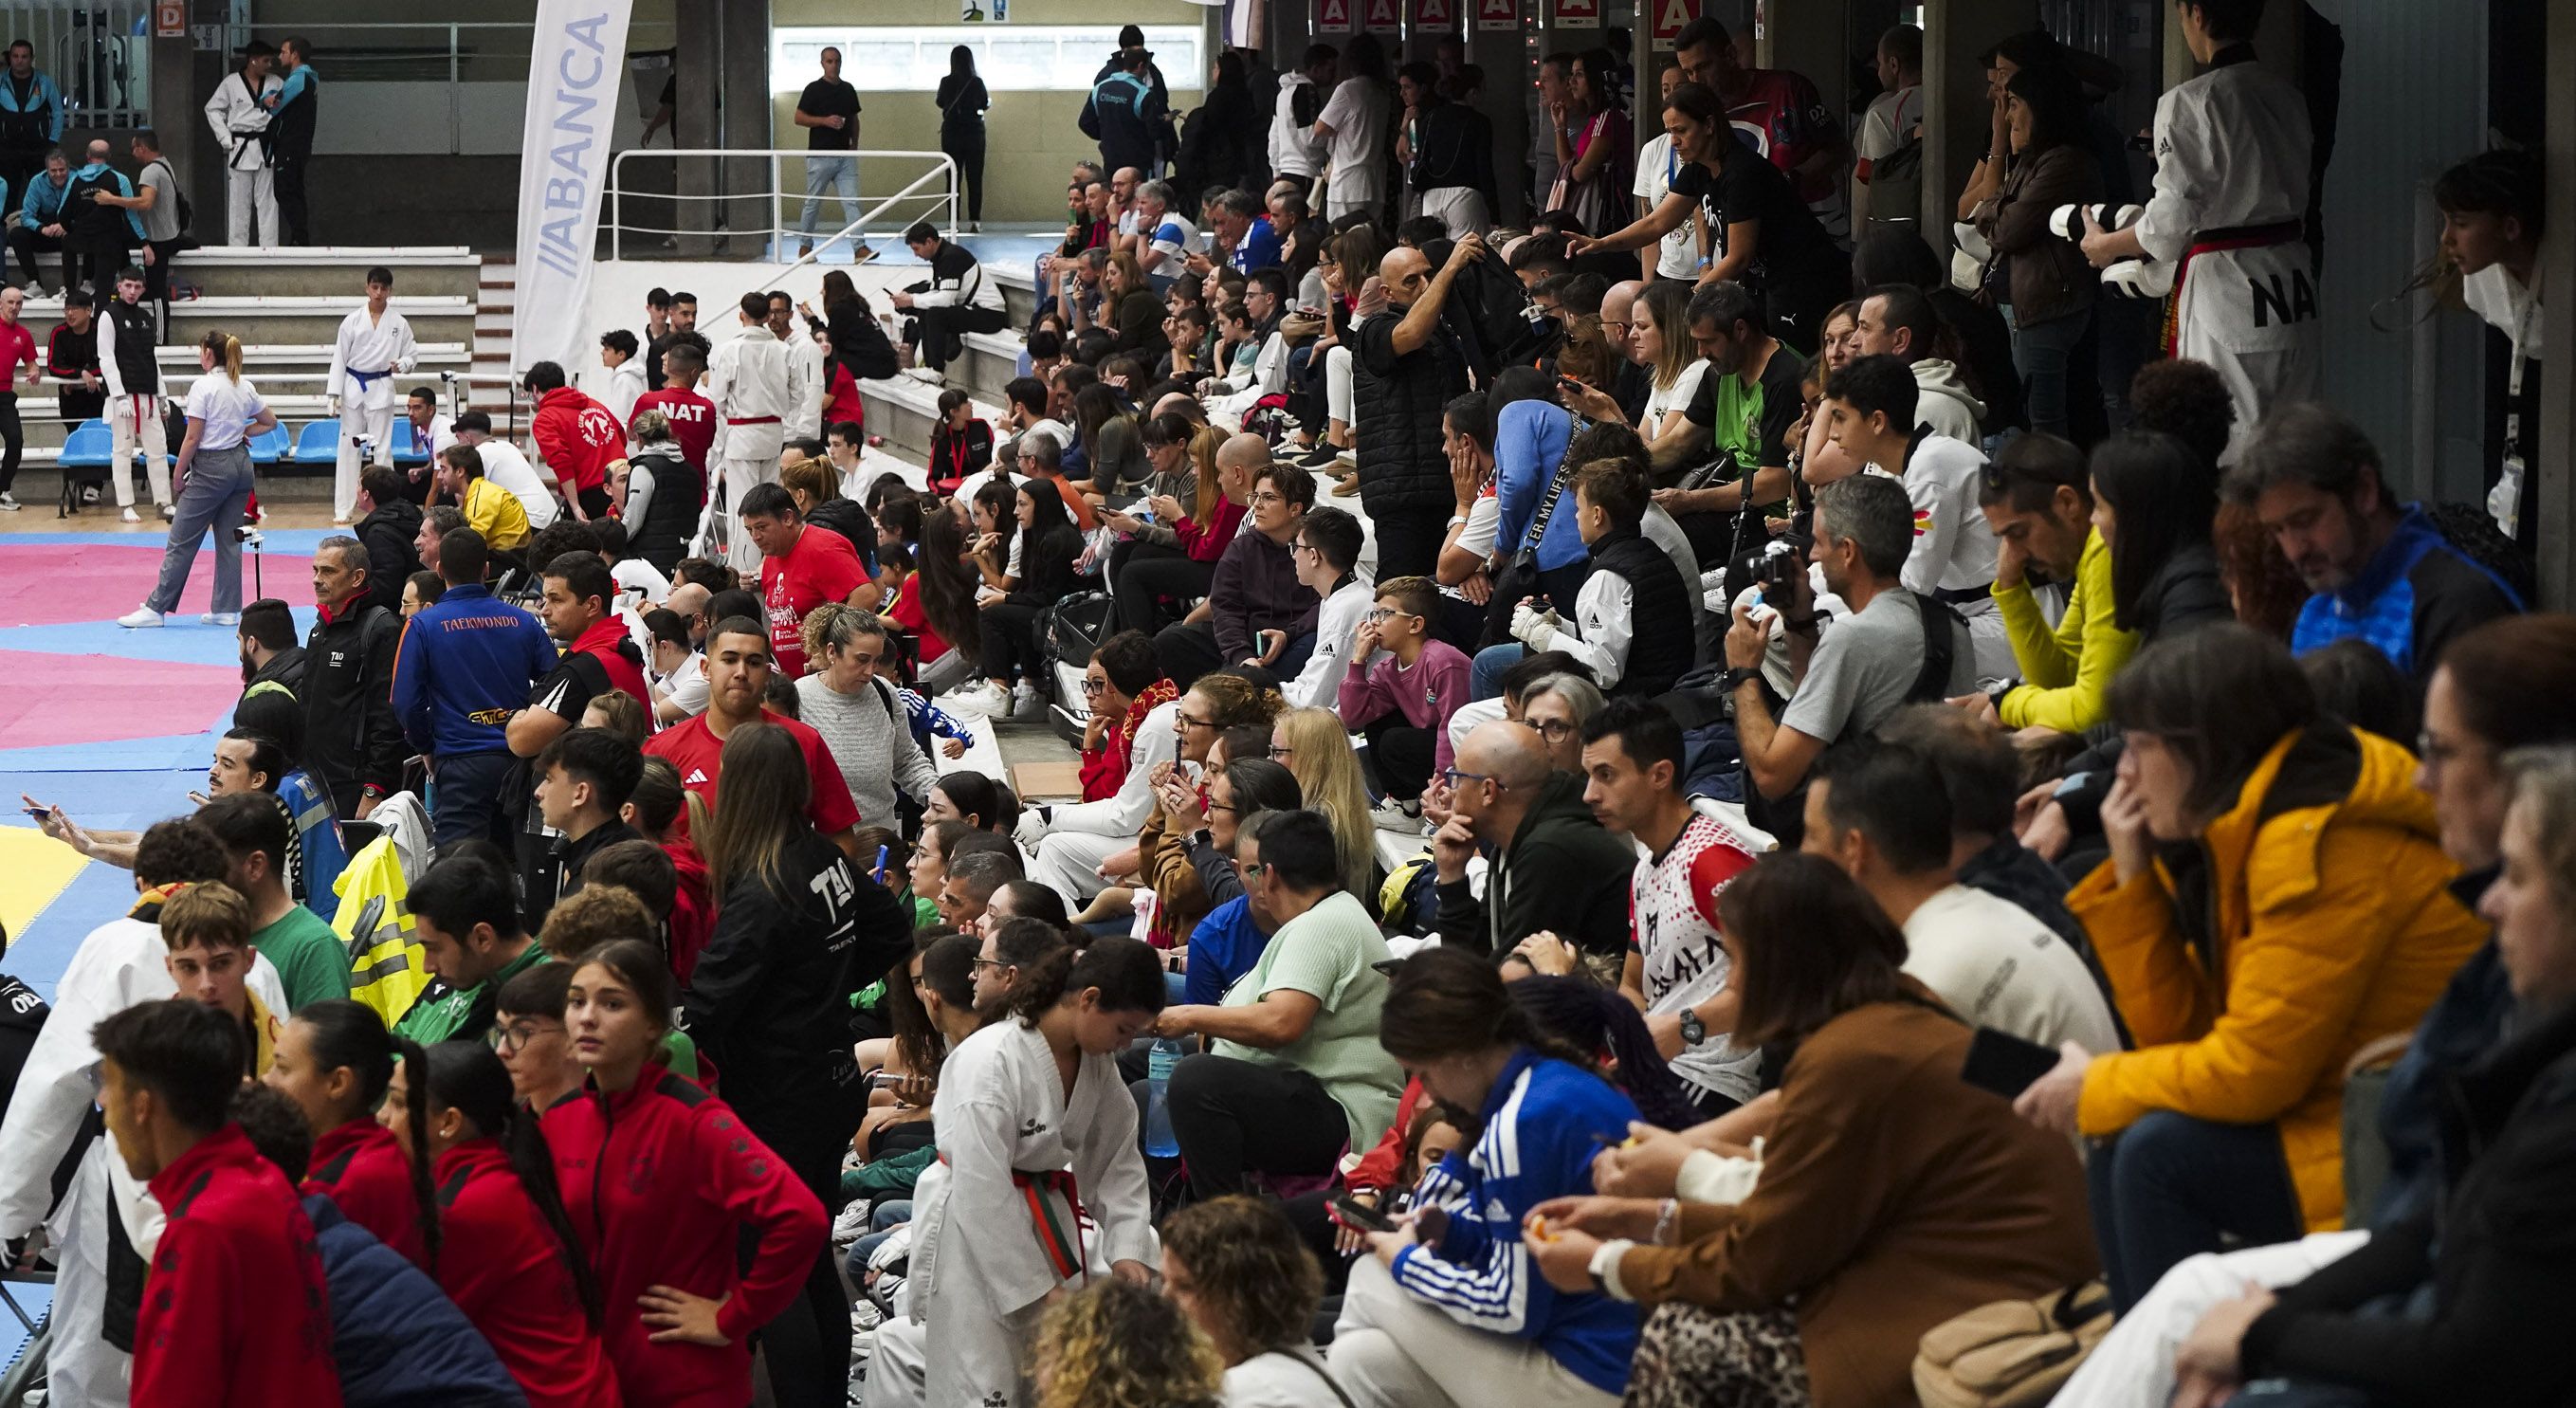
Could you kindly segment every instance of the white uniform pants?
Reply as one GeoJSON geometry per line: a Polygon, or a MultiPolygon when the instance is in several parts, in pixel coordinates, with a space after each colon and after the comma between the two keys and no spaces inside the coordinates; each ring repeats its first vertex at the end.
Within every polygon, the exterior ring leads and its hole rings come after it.
{"type": "Polygon", "coordinates": [[[862,1408],[924,1408],[927,1396],[927,1327],[898,1314],[882,1322],[873,1332],[876,1346],[868,1362],[861,1398],[862,1408]]]}
{"type": "Polygon", "coordinates": [[[2229,388],[2237,419],[2225,459],[2232,463],[2234,454],[2265,413],[2280,404],[2319,396],[2322,330],[2315,279],[2309,270],[2310,249],[2303,241],[2200,253],[2190,260],[2177,293],[2175,356],[2209,364],[2229,388]]]}
{"type": "Polygon", "coordinates": [[[757,484],[777,482],[778,464],[775,454],[756,459],[726,458],[720,461],[720,484],[725,497],[726,561],[745,576],[757,577],[762,556],[742,525],[740,506],[744,495],[757,484]]]}
{"type": "Polygon", "coordinates": [[[1089,901],[1108,887],[1095,871],[1112,854],[1135,844],[1134,836],[1114,836],[1074,831],[1050,832],[1041,838],[1028,877],[1075,901],[1089,901]]]}
{"type": "Polygon", "coordinates": [[[132,465],[139,446],[145,458],[148,483],[155,505],[170,506],[173,501],[160,397],[130,395],[111,398],[105,411],[112,438],[112,453],[116,471],[114,481],[119,508],[134,506],[132,465]]]}
{"type": "Polygon", "coordinates": [[[1453,240],[1471,231],[1481,236],[1490,232],[1492,222],[1482,194],[1472,187],[1444,187],[1424,191],[1421,196],[1421,214],[1443,219],[1453,240]]]}
{"type": "Polygon", "coordinates": [[[1356,1408],[1474,1408],[1507,1403],[1517,1408],[1612,1408],[1620,1399],[1591,1385],[1562,1366],[1535,1342],[1470,1328],[1404,1290],[1375,1256],[1363,1256],[1354,1261],[1328,1360],[1334,1377],[1356,1408]]]}
{"type": "Polygon", "coordinates": [[[2209,1308],[2240,1295],[2247,1280],[2274,1290],[2297,1282],[2355,1250],[2369,1239],[2366,1230],[2315,1234],[2290,1242],[2190,1257],[2167,1271],[2143,1300],[2115,1326],[2053,1400],[2054,1408],[2163,1408],[2175,1391],[2175,1354],[2209,1308]]]}
{"type": "Polygon", "coordinates": [[[130,1394],[131,1357],[103,1339],[103,1317],[107,1292],[108,1218],[114,1215],[106,1161],[114,1157],[112,1136],[102,1135],[90,1145],[75,1173],[71,1190],[48,1227],[61,1254],[51,1312],[53,1333],[48,1352],[49,1404],[65,1408],[126,1408],[130,1394]]]}
{"type": "Polygon", "coordinates": [[[392,466],[391,427],[394,411],[390,402],[381,409],[368,409],[343,397],[334,486],[334,519],[344,521],[354,518],[354,503],[361,467],[357,438],[364,434],[372,445],[372,464],[392,466]]]}
{"type": "Polygon", "coordinates": [[[254,244],[252,219],[257,218],[257,245],[272,249],[279,244],[278,210],[273,187],[273,172],[265,167],[253,170],[229,169],[227,173],[227,244],[238,248],[254,244]]]}

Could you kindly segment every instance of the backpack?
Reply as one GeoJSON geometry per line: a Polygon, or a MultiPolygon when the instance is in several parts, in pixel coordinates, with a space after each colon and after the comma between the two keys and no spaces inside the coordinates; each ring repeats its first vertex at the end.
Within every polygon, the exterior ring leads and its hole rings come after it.
{"type": "Polygon", "coordinates": [[[165,157],[150,164],[160,166],[170,177],[168,189],[175,196],[179,239],[184,247],[198,247],[193,237],[193,205],[165,157]]]}
{"type": "MultiPolygon", "coordinates": [[[[1894,227],[1910,230],[1919,229],[1923,171],[1923,147],[1919,117],[1912,129],[1899,131],[1900,146],[1871,162],[1868,182],[1871,214],[1869,222],[1873,228],[1894,227]]],[[[1899,117],[1906,107],[1903,97],[1896,103],[1899,117]]]]}

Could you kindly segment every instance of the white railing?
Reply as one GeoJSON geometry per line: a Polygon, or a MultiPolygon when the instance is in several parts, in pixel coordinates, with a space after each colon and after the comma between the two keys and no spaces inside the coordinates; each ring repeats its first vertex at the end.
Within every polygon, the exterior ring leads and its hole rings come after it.
{"type": "Polygon", "coordinates": [[[150,124],[151,90],[149,44],[152,5],[149,0],[0,0],[0,43],[24,37],[32,46],[34,66],[53,79],[62,95],[67,128],[138,129],[150,124]]]}
{"type": "Polygon", "coordinates": [[[629,234],[644,240],[638,251],[664,241],[727,239],[755,241],[754,258],[765,256],[772,242],[806,239],[796,228],[805,201],[804,162],[809,158],[857,158],[861,209],[854,215],[833,191],[823,197],[842,209],[843,224],[813,237],[815,248],[880,231],[896,232],[925,219],[947,232],[956,229],[960,207],[959,173],[952,159],[940,151],[864,150],[819,153],[804,149],[738,150],[641,148],[619,152],[612,161],[603,220],[610,231],[612,258],[626,258],[629,234]],[[712,163],[713,189],[702,193],[681,192],[678,179],[684,162],[712,163]],[[628,175],[630,161],[668,167],[669,184],[640,189],[628,175]],[[728,175],[739,175],[743,163],[764,163],[767,183],[726,190],[728,175]],[[730,213],[750,206],[767,212],[748,228],[733,228],[730,213]],[[908,171],[911,178],[884,196],[871,197],[865,193],[903,179],[908,171]],[[655,207],[667,202],[666,224],[656,223],[655,207]]]}

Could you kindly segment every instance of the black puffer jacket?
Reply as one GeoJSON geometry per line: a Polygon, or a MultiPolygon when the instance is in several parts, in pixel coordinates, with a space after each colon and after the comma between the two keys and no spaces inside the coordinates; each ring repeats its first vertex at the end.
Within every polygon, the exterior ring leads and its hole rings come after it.
{"type": "Polygon", "coordinates": [[[1660,547],[1633,529],[1618,529],[1593,546],[1591,560],[1595,569],[1612,573],[1626,580],[1632,592],[1631,636],[1620,678],[1609,694],[1652,698],[1668,691],[1695,663],[1696,640],[1687,591],[1678,569],[1660,547]]]}
{"type": "Polygon", "coordinates": [[[1445,510],[1454,505],[1454,491],[1441,445],[1442,409],[1448,400],[1469,390],[1466,364],[1455,337],[1445,323],[1436,323],[1426,344],[1410,353],[1398,354],[1392,337],[1405,314],[1392,309],[1359,325],[1354,366],[1356,460],[1363,507],[1374,518],[1398,511],[1445,510]]]}
{"type": "Polygon", "coordinates": [[[807,523],[836,533],[848,540],[871,577],[875,574],[878,537],[874,521],[862,504],[852,499],[836,498],[815,506],[806,517],[807,523]]]}
{"type": "Polygon", "coordinates": [[[363,544],[368,558],[369,600],[399,617],[403,588],[409,576],[423,568],[416,542],[423,520],[423,510],[406,500],[399,499],[379,505],[356,525],[353,531],[363,544]]]}

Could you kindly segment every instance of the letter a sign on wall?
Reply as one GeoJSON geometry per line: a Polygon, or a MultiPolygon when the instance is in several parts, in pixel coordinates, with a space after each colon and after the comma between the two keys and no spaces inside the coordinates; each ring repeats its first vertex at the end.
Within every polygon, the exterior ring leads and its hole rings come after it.
{"type": "Polygon", "coordinates": [[[1668,51],[1673,49],[1679,31],[1695,18],[1699,7],[1695,0],[1642,0],[1652,15],[1651,37],[1653,50],[1668,51]]]}
{"type": "Polygon", "coordinates": [[[1601,25],[1600,0],[1552,0],[1554,28],[1577,28],[1597,29],[1601,25]]]}
{"type": "Polygon", "coordinates": [[[1399,0],[1361,0],[1364,5],[1364,27],[1367,33],[1386,35],[1400,34],[1402,29],[1402,12],[1399,0]]]}
{"type": "Polygon", "coordinates": [[[1316,30],[1322,33],[1349,33],[1355,29],[1353,6],[1359,0],[1319,0],[1316,30]]]}
{"type": "Polygon", "coordinates": [[[1415,0],[1415,25],[1417,29],[1437,33],[1454,32],[1457,26],[1455,0],[1415,0]]]}
{"type": "Polygon", "coordinates": [[[1479,31],[1496,32],[1517,31],[1521,26],[1519,0],[1472,0],[1476,7],[1476,27],[1479,31]]]}

